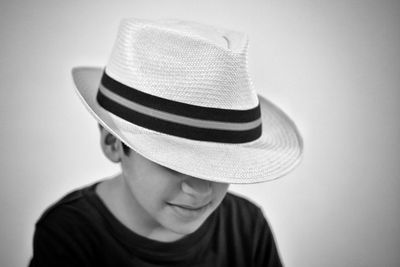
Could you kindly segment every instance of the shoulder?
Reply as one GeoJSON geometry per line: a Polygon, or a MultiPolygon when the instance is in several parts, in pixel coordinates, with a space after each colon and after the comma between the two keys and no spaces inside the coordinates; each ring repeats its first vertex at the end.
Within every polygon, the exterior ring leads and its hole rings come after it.
{"type": "Polygon", "coordinates": [[[273,234],[265,217],[261,208],[250,200],[232,193],[227,193],[217,212],[217,236],[224,241],[224,246],[227,250],[236,263],[245,259],[249,266],[281,266],[273,234]]]}
{"type": "Polygon", "coordinates": [[[220,219],[225,222],[229,225],[230,224],[235,227],[238,227],[247,231],[256,227],[258,227],[266,222],[262,211],[260,207],[250,200],[236,194],[228,192],[221,204],[218,212],[220,219]]]}
{"type": "Polygon", "coordinates": [[[254,216],[258,216],[263,214],[260,207],[250,200],[242,196],[237,195],[236,193],[228,192],[225,197],[221,204],[221,207],[226,210],[232,212],[237,212],[242,214],[246,214],[254,216]]]}
{"type": "Polygon", "coordinates": [[[86,187],[69,193],[57,201],[46,210],[39,219],[36,224],[33,242],[33,257],[31,261],[31,266],[87,266],[86,263],[94,257],[92,248],[96,247],[99,239],[96,231],[97,224],[93,217],[95,210],[89,202],[85,192],[90,187],[86,187]]]}
{"type": "Polygon", "coordinates": [[[38,220],[36,224],[37,227],[55,228],[68,227],[71,225],[78,225],[81,223],[86,224],[88,219],[90,218],[94,210],[88,199],[86,192],[96,185],[94,184],[89,186],[88,186],[77,189],[67,194],[48,207],[43,213],[38,220]]]}

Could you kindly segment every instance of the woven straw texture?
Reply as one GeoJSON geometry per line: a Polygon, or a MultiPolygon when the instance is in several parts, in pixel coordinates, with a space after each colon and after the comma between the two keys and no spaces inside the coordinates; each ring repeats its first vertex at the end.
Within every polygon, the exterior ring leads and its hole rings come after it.
{"type": "Polygon", "coordinates": [[[262,116],[262,136],[255,141],[241,144],[229,144],[191,140],[160,133],[134,125],[112,114],[98,105],[96,97],[103,68],[83,67],[73,69],[73,75],[78,94],[92,115],[108,130],[141,155],[159,164],[191,176],[217,182],[232,183],[254,183],[272,180],[282,176],[294,168],[300,160],[302,152],[302,139],[295,125],[281,110],[264,98],[257,95],[252,86],[247,70],[247,37],[239,33],[188,22],[167,21],[155,22],[130,19],[122,22],[110,60],[106,67],[107,74],[122,83],[147,93],[172,100],[199,106],[233,109],[251,109],[260,103],[262,116]]]}

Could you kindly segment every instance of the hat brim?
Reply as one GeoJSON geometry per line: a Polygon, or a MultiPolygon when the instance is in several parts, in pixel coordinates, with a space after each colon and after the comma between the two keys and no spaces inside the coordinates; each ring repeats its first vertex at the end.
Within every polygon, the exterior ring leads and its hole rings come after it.
{"type": "Polygon", "coordinates": [[[259,95],[262,118],[262,136],[258,139],[249,143],[237,144],[229,144],[212,142],[198,141],[173,136],[153,131],[130,123],[114,115],[103,108],[95,101],[103,69],[99,67],[77,67],[72,70],[73,78],[76,86],[77,92],[85,106],[100,124],[138,153],[152,161],[182,173],[195,177],[216,182],[240,184],[264,182],[279,178],[291,171],[299,162],[301,158],[303,147],[302,139],[295,125],[287,115],[272,103],[259,95]]]}

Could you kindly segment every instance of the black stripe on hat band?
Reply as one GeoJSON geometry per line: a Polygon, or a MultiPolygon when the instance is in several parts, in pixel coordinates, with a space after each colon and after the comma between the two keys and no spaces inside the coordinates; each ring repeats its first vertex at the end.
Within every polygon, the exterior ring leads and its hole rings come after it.
{"type": "Polygon", "coordinates": [[[105,88],[115,94],[132,102],[154,109],[181,116],[204,120],[226,122],[235,122],[239,123],[248,122],[252,122],[260,119],[261,113],[259,105],[251,109],[245,110],[219,109],[220,108],[203,107],[175,101],[148,94],[125,85],[115,80],[109,76],[104,71],[101,83],[105,88]]]}
{"type": "Polygon", "coordinates": [[[243,143],[253,141],[261,136],[262,128],[260,123],[254,128],[247,130],[227,130],[203,128],[182,124],[154,117],[131,109],[109,98],[103,94],[101,90],[99,90],[97,96],[98,103],[104,108],[115,115],[136,125],[156,131],[176,136],[194,140],[227,143],[243,143]]]}
{"type": "Polygon", "coordinates": [[[159,110],[148,107],[142,105],[128,100],[112,92],[106,88],[102,85],[100,85],[99,90],[104,96],[113,101],[131,110],[135,110],[137,112],[150,115],[152,117],[167,121],[176,122],[180,124],[202,128],[239,131],[249,130],[258,126],[261,122],[261,118],[257,120],[250,122],[237,123],[227,122],[223,122],[207,120],[203,120],[169,113],[159,110]]]}

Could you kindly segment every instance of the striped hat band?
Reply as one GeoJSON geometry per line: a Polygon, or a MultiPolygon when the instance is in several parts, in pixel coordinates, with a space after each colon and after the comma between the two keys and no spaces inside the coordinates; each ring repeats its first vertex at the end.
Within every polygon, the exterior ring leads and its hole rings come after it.
{"type": "Polygon", "coordinates": [[[253,141],[259,138],[262,134],[261,115],[260,106],[258,105],[254,108],[246,110],[235,110],[204,107],[175,101],[148,94],[123,84],[108,76],[104,70],[97,96],[97,101],[103,108],[117,116],[136,125],[159,132],[171,135],[194,140],[224,143],[244,143],[253,141]]]}

